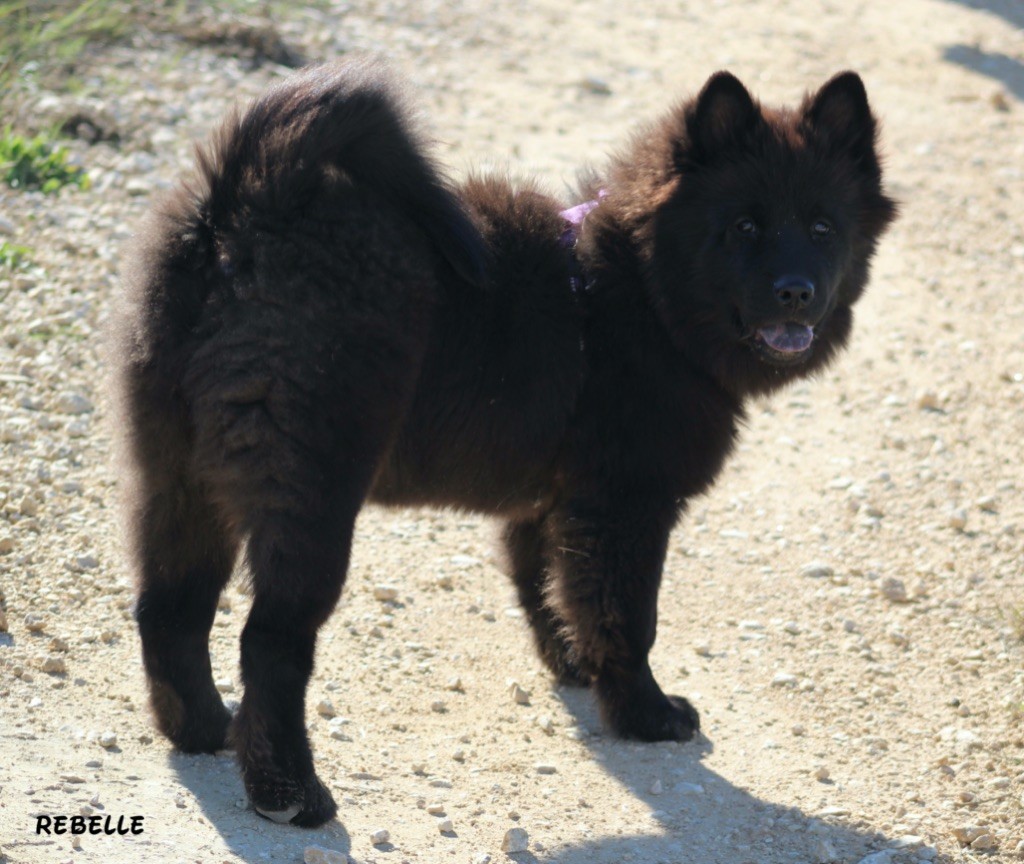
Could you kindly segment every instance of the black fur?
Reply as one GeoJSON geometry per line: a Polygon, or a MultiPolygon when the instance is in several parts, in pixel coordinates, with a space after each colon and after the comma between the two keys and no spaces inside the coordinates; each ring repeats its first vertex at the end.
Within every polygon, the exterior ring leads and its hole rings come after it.
{"type": "Polygon", "coordinates": [[[304,699],[318,628],[330,614],[344,583],[355,517],[364,503],[452,505],[504,519],[510,568],[544,661],[562,681],[593,684],[606,719],[618,733],[646,740],[689,739],[698,727],[698,715],[684,699],[663,695],[647,662],[655,638],[656,600],[669,534],[688,498],[708,488],[732,448],[745,399],[821,368],[846,341],[876,243],[896,209],[881,189],[875,126],[860,79],[851,72],[836,77],[794,111],[762,110],[736,78],[719,72],[698,95],[640,133],[585,194],[603,197],[568,250],[560,203],[528,184],[478,177],[453,191],[429,162],[392,86],[372,63],[308,69],[265,95],[243,117],[233,116],[199,159],[198,174],[157,207],[131,258],[118,353],[134,482],[130,511],[139,586],[137,614],[154,711],[161,730],[185,751],[212,751],[233,740],[254,806],[305,826],[332,818],[337,806],[315,775],[304,727],[304,699]],[[241,641],[244,699],[232,720],[212,684],[207,640],[218,596],[244,546],[255,598],[241,641]],[[806,339],[815,334],[806,351],[778,346],[779,332],[806,339]],[[582,266],[589,288],[571,291],[569,278],[582,266]]]}

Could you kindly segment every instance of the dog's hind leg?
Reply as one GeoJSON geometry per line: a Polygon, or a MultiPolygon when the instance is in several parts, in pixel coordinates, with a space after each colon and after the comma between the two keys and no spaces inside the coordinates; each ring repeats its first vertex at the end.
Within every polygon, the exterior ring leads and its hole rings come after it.
{"type": "Polygon", "coordinates": [[[591,682],[579,669],[573,657],[570,645],[563,634],[564,624],[545,600],[545,588],[550,572],[543,518],[533,521],[509,522],[505,527],[502,536],[507,556],[509,570],[534,638],[538,652],[559,683],[571,686],[586,686],[591,682]]]}
{"type": "Polygon", "coordinates": [[[211,752],[224,747],[230,716],[213,684],[208,640],[220,593],[230,576],[238,544],[223,523],[204,490],[191,479],[180,459],[171,458],[158,470],[145,471],[134,501],[135,548],[140,581],[135,614],[140,633],[152,707],[158,727],[180,749],[187,752],[211,752]]]}

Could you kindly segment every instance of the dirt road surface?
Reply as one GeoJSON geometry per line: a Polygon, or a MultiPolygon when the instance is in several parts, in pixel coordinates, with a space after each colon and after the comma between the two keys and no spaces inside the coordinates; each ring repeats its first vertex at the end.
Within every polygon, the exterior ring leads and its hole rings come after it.
{"type": "MultiPolygon", "coordinates": [[[[1024,647],[1024,6],[1017,0],[682,2],[536,2],[325,0],[315,6],[231,18],[191,13],[85,55],[72,89],[30,89],[13,121],[41,125],[78,115],[71,149],[94,185],[56,195],[0,190],[0,239],[32,249],[29,269],[0,271],[0,595],[0,847],[7,862],[300,862],[310,845],[362,864],[524,862],[571,864],[892,864],[1013,861],[1024,858],[1024,647]],[[616,740],[603,731],[588,693],[556,689],[534,655],[486,519],[464,514],[368,509],[361,517],[347,593],[322,634],[307,716],[320,772],[341,805],[339,819],[316,832],[272,825],[249,809],[231,756],[177,755],[151,725],[131,608],[132,584],[120,535],[101,335],[116,288],[121,251],[153,195],[173,181],[230,104],[246,101],[289,70],[280,64],[368,50],[383,52],[409,81],[454,176],[480,164],[536,176],[570,205],[573,174],[719,68],[731,69],[767,102],[792,102],[842,68],[859,70],[882,121],[890,192],[902,201],[903,216],[884,242],[849,350],[824,376],[753,406],[739,451],[712,492],[695,503],[671,539],[652,666],[665,688],[695,701],[706,733],[697,743],[644,745],[616,740]],[[143,817],[142,834],[37,835],[37,816],[143,817]],[[527,851],[503,853],[505,832],[518,827],[528,833],[527,851]],[[523,705],[511,696],[513,682],[529,694],[523,705]],[[394,587],[393,600],[375,599],[379,587],[394,587]]],[[[248,603],[239,578],[228,588],[213,631],[215,676],[227,699],[240,699],[236,644],[248,603]]]]}

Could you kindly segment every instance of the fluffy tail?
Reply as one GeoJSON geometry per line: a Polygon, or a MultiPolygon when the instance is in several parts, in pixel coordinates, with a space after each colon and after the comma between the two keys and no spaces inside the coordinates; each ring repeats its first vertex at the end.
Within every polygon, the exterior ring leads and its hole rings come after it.
{"type": "Polygon", "coordinates": [[[459,275],[472,282],[482,282],[487,251],[484,242],[441,175],[428,158],[408,118],[399,92],[379,63],[350,61],[311,67],[267,92],[244,115],[235,114],[225,123],[211,147],[198,153],[200,189],[196,190],[208,225],[217,228],[240,212],[268,210],[281,214],[301,211],[322,186],[331,168],[357,184],[372,188],[414,219],[459,275]]]}

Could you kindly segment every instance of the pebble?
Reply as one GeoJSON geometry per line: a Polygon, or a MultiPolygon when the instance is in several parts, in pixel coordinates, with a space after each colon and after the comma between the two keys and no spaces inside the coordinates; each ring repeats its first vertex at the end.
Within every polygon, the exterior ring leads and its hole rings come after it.
{"type": "Polygon", "coordinates": [[[537,725],[548,735],[553,735],[555,730],[553,721],[551,717],[547,715],[543,715],[537,718],[537,725]]]}
{"type": "Polygon", "coordinates": [[[906,587],[902,580],[894,577],[887,577],[882,579],[879,585],[879,591],[884,598],[894,603],[902,603],[907,602],[908,596],[906,587]]]}
{"type": "Polygon", "coordinates": [[[817,864],[830,864],[835,861],[839,860],[839,854],[834,845],[828,838],[818,838],[814,844],[812,852],[813,860],[817,864]]]}
{"type": "Polygon", "coordinates": [[[1,607],[0,610],[0,633],[6,633],[9,629],[9,625],[6,613],[1,607]]]}
{"type": "Polygon", "coordinates": [[[397,588],[393,586],[383,585],[377,585],[373,587],[373,595],[374,599],[383,602],[393,601],[397,599],[399,593],[397,588]]]}
{"type": "Polygon", "coordinates": [[[970,845],[978,838],[986,833],[985,829],[976,825],[969,824],[952,829],[952,833],[959,843],[964,846],[970,845]]]}
{"type": "Polygon", "coordinates": [[[817,766],[813,773],[815,779],[820,782],[824,782],[829,780],[831,775],[829,769],[824,766],[817,766]]]}
{"type": "Polygon", "coordinates": [[[501,851],[507,853],[516,853],[528,851],[529,846],[529,839],[528,834],[525,829],[517,827],[507,830],[502,840],[501,851]]]}
{"type": "Polygon", "coordinates": [[[441,803],[434,803],[426,806],[426,810],[430,815],[439,816],[445,815],[445,806],[441,803]]]}
{"type": "Polygon", "coordinates": [[[100,745],[105,748],[109,749],[117,746],[117,735],[111,731],[106,731],[101,733],[98,739],[100,745]]]}
{"type": "Polygon", "coordinates": [[[523,705],[528,705],[530,702],[530,692],[523,689],[517,682],[512,681],[509,686],[509,693],[512,699],[516,704],[523,705]]]}
{"type": "Polygon", "coordinates": [[[543,775],[551,775],[556,774],[558,770],[556,766],[548,763],[536,763],[534,766],[536,773],[543,775]]]}
{"type": "Polygon", "coordinates": [[[438,831],[443,834],[454,833],[454,826],[451,819],[446,818],[438,822],[438,831]]]}
{"type": "Polygon", "coordinates": [[[390,834],[388,830],[384,829],[379,829],[371,833],[370,837],[372,845],[380,845],[388,843],[390,839],[390,834]]]}
{"type": "Polygon", "coordinates": [[[433,700],[430,707],[432,712],[437,713],[447,713],[447,706],[445,702],[441,700],[433,700]]]}
{"type": "Polygon", "coordinates": [[[326,699],[323,699],[317,704],[316,709],[319,715],[327,718],[331,718],[335,717],[337,713],[331,701],[326,699]]]}
{"type": "Polygon", "coordinates": [[[711,647],[709,642],[705,641],[701,641],[694,644],[694,650],[697,655],[707,657],[711,655],[711,647]]]}
{"type": "Polygon", "coordinates": [[[222,678],[215,681],[215,686],[219,693],[230,693],[234,692],[234,682],[229,678],[222,678]]]}
{"type": "Polygon", "coordinates": [[[654,795],[658,795],[662,794],[663,790],[663,786],[660,779],[654,780],[649,789],[650,794],[654,795]]]}
{"type": "Polygon", "coordinates": [[[24,625],[29,632],[40,632],[44,630],[45,626],[45,618],[37,613],[29,613],[25,616],[24,625]]]}
{"type": "Polygon", "coordinates": [[[59,413],[71,415],[78,415],[92,412],[94,408],[92,401],[83,395],[75,392],[68,392],[60,395],[57,399],[54,406],[54,410],[59,413]]]}
{"type": "Polygon", "coordinates": [[[994,835],[986,833],[979,836],[971,842],[970,847],[973,850],[985,851],[994,849],[998,847],[998,841],[994,835]]]}
{"type": "Polygon", "coordinates": [[[15,546],[13,538],[8,535],[0,536],[0,554],[7,554],[13,551],[15,546]]]}
{"type": "Polygon", "coordinates": [[[454,692],[463,692],[464,690],[462,679],[458,677],[453,677],[446,682],[445,689],[454,692]]]}
{"type": "Polygon", "coordinates": [[[831,578],[834,574],[834,568],[827,564],[822,562],[812,562],[801,568],[800,575],[809,578],[831,578]]]}
{"type": "Polygon", "coordinates": [[[349,864],[350,860],[346,853],[317,846],[310,846],[305,848],[303,860],[305,864],[349,864]]]}
{"type": "Polygon", "coordinates": [[[486,853],[478,853],[473,859],[473,864],[491,864],[492,858],[490,854],[486,853]]]}
{"type": "Polygon", "coordinates": [[[948,519],[948,526],[956,530],[962,531],[966,528],[967,520],[967,511],[962,508],[955,508],[950,511],[948,519]]]}
{"type": "Polygon", "coordinates": [[[42,660],[41,669],[44,673],[57,674],[63,674],[67,672],[67,666],[64,658],[56,655],[48,655],[42,660]]]}
{"type": "Polygon", "coordinates": [[[895,850],[887,849],[870,854],[859,861],[858,864],[891,864],[893,857],[896,853],[895,850]]]}
{"type": "Polygon", "coordinates": [[[798,677],[790,673],[780,672],[775,675],[772,680],[772,686],[780,687],[787,686],[795,686],[798,682],[798,677]]]}

